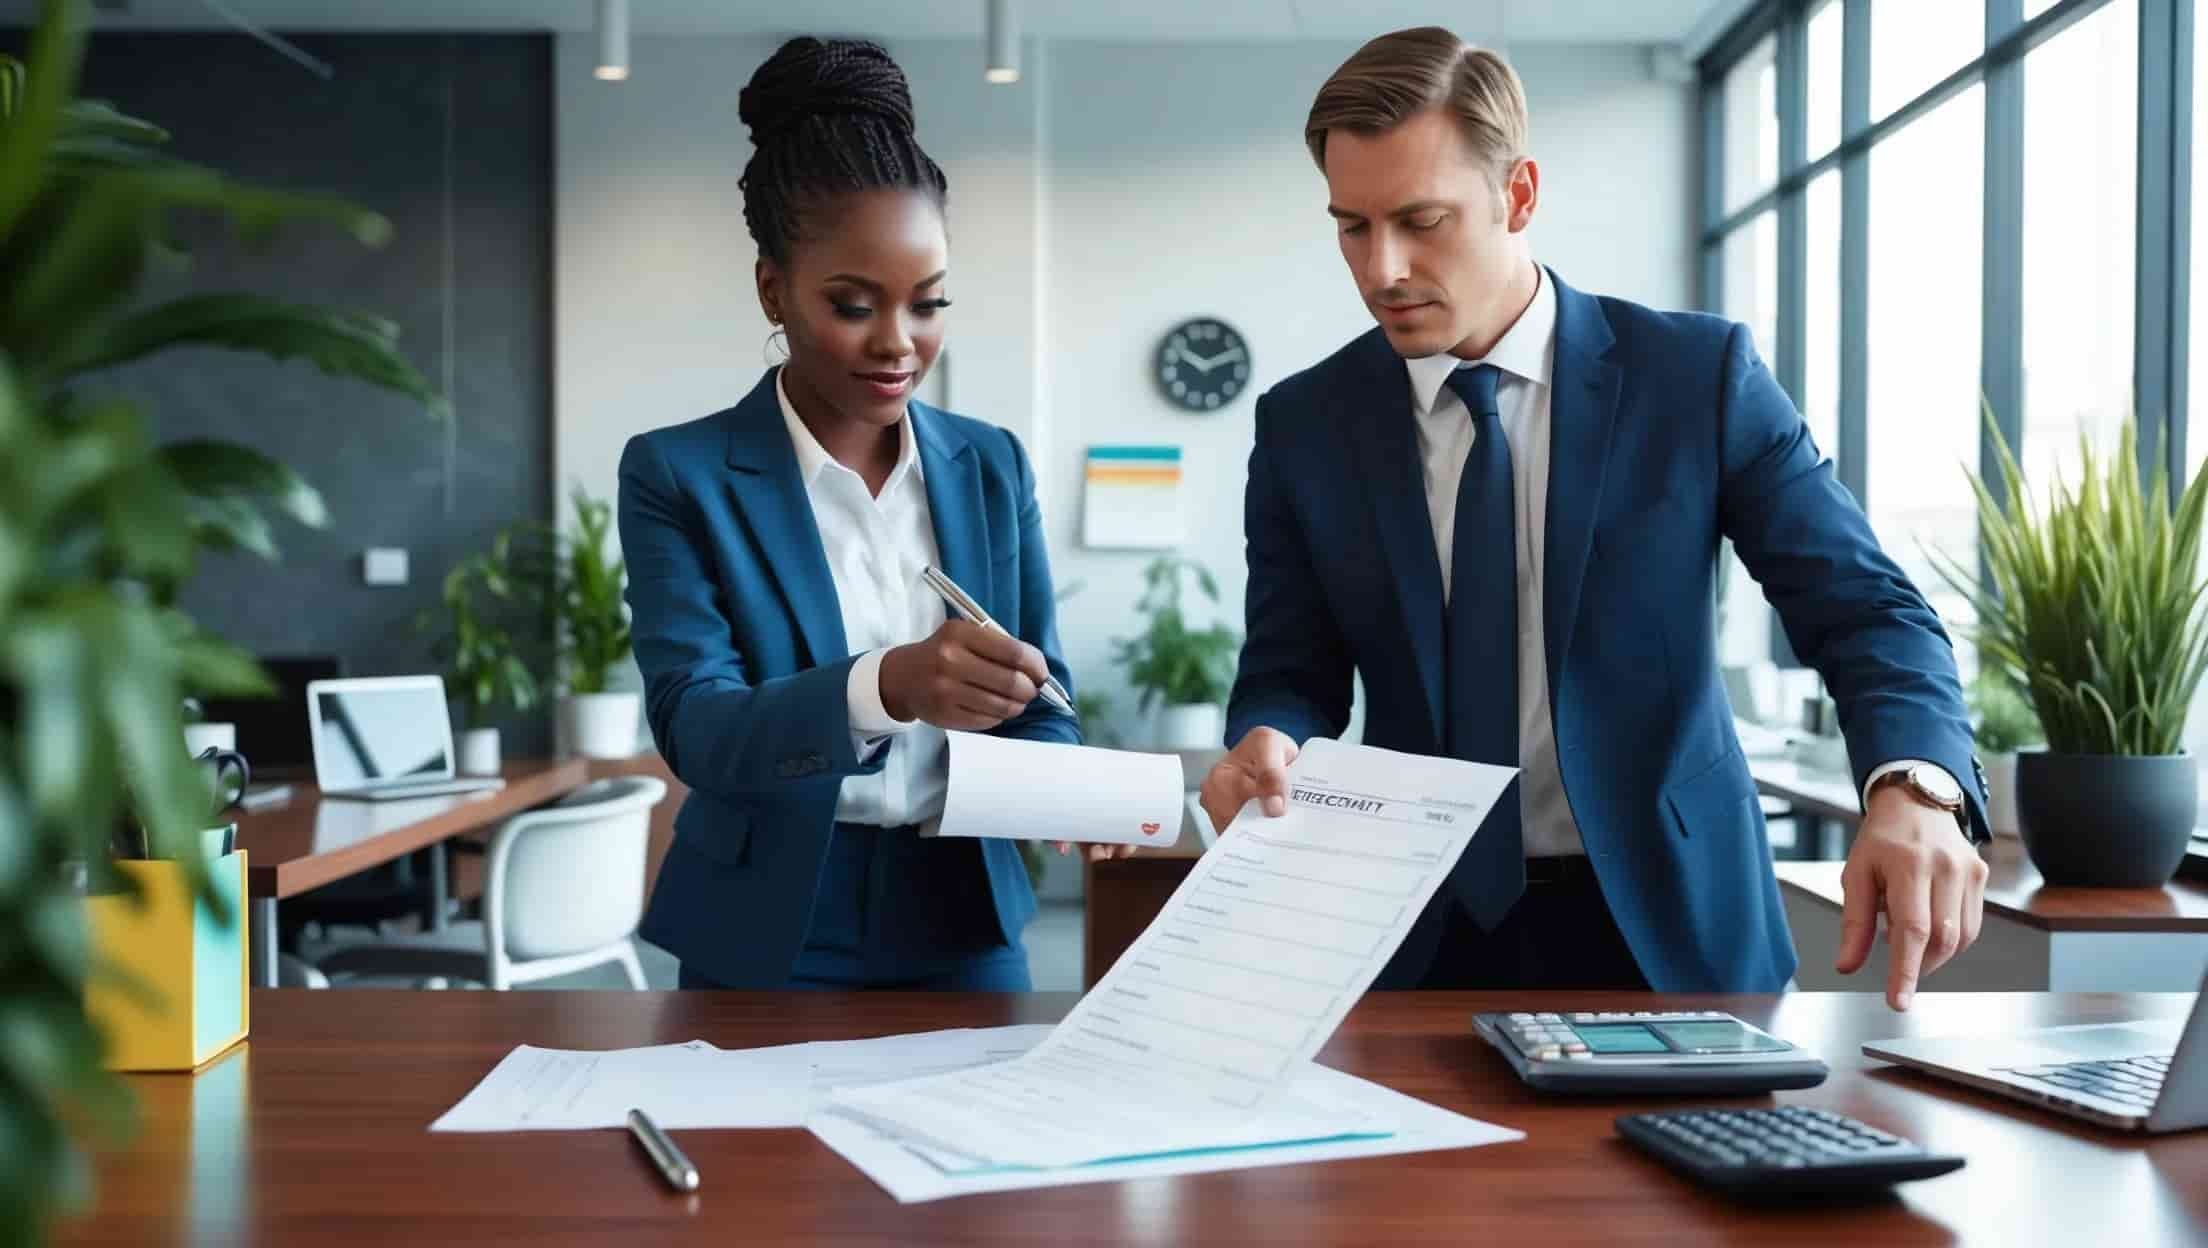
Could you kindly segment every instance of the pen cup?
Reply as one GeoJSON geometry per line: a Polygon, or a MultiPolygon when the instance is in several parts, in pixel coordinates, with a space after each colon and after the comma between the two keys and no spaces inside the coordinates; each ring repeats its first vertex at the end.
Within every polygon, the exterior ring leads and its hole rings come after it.
{"type": "MultiPolygon", "coordinates": [[[[166,860],[120,860],[112,866],[136,883],[138,896],[104,895],[84,899],[95,970],[85,992],[86,1015],[104,1038],[104,1065],[120,1071],[196,1070],[244,1039],[248,1030],[248,939],[245,909],[246,853],[238,851],[208,860],[214,887],[231,915],[226,925],[191,889],[183,863],[166,860]]],[[[210,829],[210,843],[220,839],[224,828],[210,829]]]]}

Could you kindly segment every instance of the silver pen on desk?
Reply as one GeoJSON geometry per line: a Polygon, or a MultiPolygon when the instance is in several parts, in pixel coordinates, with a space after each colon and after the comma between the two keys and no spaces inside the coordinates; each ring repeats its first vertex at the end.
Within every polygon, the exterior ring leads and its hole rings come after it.
{"type": "Polygon", "coordinates": [[[631,1108],[627,1115],[627,1125],[631,1133],[670,1186],[679,1191],[692,1192],[700,1186],[700,1175],[695,1166],[671,1139],[640,1109],[631,1108]]]}
{"type": "MultiPolygon", "coordinates": [[[[945,574],[932,565],[923,569],[922,580],[947,602],[952,611],[968,622],[984,629],[1009,636],[1004,629],[988,616],[978,603],[945,574]]],[[[1039,697],[1054,709],[1069,716],[1075,713],[1070,697],[1055,679],[1047,677],[1039,692],[1039,697]]]]}

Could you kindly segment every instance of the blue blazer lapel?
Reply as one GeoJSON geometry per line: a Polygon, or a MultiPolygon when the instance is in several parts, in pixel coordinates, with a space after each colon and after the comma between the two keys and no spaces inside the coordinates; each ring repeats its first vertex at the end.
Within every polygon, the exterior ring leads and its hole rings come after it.
{"type": "Polygon", "coordinates": [[[767,563],[816,667],[848,656],[840,606],[812,506],[799,475],[797,460],[775,390],[776,370],[770,370],[729,416],[727,464],[737,475],[733,493],[763,560],[767,563]]]}
{"type": "Polygon", "coordinates": [[[1597,299],[1566,286],[1551,269],[1548,274],[1555,287],[1558,311],[1552,396],[1550,476],[1545,535],[1544,633],[1551,698],[1558,687],[1563,656],[1568,653],[1603,488],[1620,392],[1620,370],[1606,358],[1615,338],[1597,299]]]}
{"type": "Polygon", "coordinates": [[[1373,329],[1360,344],[1366,376],[1341,394],[1341,428],[1348,429],[1408,630],[1411,648],[1420,674],[1435,744],[1441,743],[1444,605],[1437,547],[1427,506],[1406,368],[1380,329],[1373,329]]]}
{"type": "Polygon", "coordinates": [[[912,420],[942,571],[994,615],[990,572],[991,562],[986,515],[974,447],[942,414],[916,400],[908,403],[908,416],[912,420]]]}

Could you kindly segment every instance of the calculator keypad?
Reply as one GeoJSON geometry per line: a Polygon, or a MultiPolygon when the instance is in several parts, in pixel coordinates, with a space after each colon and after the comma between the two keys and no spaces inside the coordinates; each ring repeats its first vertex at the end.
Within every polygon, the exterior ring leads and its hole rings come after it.
{"type": "Polygon", "coordinates": [[[1721,1012],[1621,1012],[1512,1013],[1504,1021],[1502,1029],[1521,1052],[1534,1061],[1593,1060],[1594,1055],[1570,1028],[1574,1023],[1716,1021],[1731,1017],[1721,1012]]]}
{"type": "Polygon", "coordinates": [[[1776,1109],[1695,1111],[1647,1116],[1649,1126],[1710,1164],[1796,1169],[1820,1163],[1876,1160],[1898,1155],[1913,1155],[1920,1151],[1915,1144],[1831,1112],[1803,1107],[1787,1107],[1776,1109]]]}

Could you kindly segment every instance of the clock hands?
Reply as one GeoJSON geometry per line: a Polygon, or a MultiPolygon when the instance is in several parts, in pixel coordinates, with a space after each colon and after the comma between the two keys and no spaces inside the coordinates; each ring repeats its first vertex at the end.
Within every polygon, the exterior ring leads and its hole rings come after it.
{"type": "Polygon", "coordinates": [[[1214,356],[1208,357],[1196,354],[1185,347],[1176,348],[1179,359],[1207,374],[1222,364],[1244,357],[1243,347],[1236,346],[1214,356]]]}

